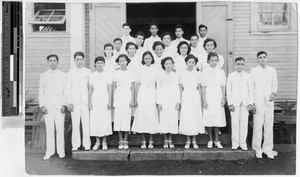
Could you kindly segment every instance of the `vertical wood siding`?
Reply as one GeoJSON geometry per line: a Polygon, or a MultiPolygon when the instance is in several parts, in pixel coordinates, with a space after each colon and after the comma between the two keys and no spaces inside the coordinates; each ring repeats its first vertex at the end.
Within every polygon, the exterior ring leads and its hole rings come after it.
{"type": "Polygon", "coordinates": [[[291,99],[295,100],[297,93],[297,61],[298,63],[297,55],[297,34],[250,34],[251,24],[251,3],[243,2],[239,3],[235,1],[233,10],[234,14],[233,20],[234,28],[234,58],[241,56],[246,59],[246,70],[249,72],[251,68],[256,67],[258,64],[256,56],[257,52],[262,50],[268,52],[268,62],[270,66],[276,68],[278,77],[278,88],[277,99],[281,100],[286,99],[291,99]]]}
{"type": "Polygon", "coordinates": [[[89,3],[85,3],[85,53],[86,59],[85,66],[88,68],[90,68],[90,19],[89,15],[90,11],[89,7],[90,5],[89,3]]]}

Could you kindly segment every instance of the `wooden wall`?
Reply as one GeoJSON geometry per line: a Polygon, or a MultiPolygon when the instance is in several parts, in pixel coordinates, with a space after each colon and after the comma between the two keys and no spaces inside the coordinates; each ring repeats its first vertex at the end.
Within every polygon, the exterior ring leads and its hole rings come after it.
{"type": "Polygon", "coordinates": [[[280,100],[290,99],[291,100],[296,100],[297,96],[297,67],[298,59],[297,48],[298,50],[297,41],[297,34],[290,34],[286,33],[278,34],[251,34],[251,3],[247,2],[234,2],[233,11],[234,15],[233,16],[234,32],[233,30],[234,44],[234,51],[233,53],[235,58],[240,56],[245,58],[247,64],[246,68],[249,73],[250,68],[256,67],[258,63],[256,56],[257,52],[262,50],[268,52],[268,62],[270,66],[276,68],[278,77],[278,90],[277,99],[280,100]]]}

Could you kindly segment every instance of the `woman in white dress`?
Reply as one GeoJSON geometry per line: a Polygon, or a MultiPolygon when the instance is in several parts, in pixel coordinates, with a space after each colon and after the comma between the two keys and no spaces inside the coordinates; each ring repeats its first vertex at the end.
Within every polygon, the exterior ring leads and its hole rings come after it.
{"type": "Polygon", "coordinates": [[[112,80],[112,76],[109,72],[104,70],[105,62],[105,58],[101,56],[96,57],[94,62],[96,69],[96,71],[90,75],[89,80],[89,98],[90,120],[90,136],[96,136],[96,142],[92,150],[98,150],[100,146],[100,137],[103,137],[102,142],[102,150],[107,150],[108,149],[106,140],[108,135],[112,134],[111,114],[110,110],[111,108],[112,80]]]}
{"type": "Polygon", "coordinates": [[[189,54],[185,59],[187,66],[186,70],[182,72],[179,78],[181,94],[181,113],[180,118],[179,133],[187,136],[185,148],[189,149],[191,142],[191,135],[192,139],[193,148],[198,149],[198,146],[196,140],[196,135],[205,133],[205,129],[203,123],[202,115],[201,94],[200,73],[194,69],[196,64],[199,60],[193,55],[189,54]]]}
{"type": "Polygon", "coordinates": [[[156,134],[158,131],[158,117],[156,103],[156,77],[157,79],[156,68],[153,66],[154,62],[154,57],[150,51],[143,52],[142,61],[143,65],[140,70],[138,80],[137,78],[136,85],[135,103],[136,109],[136,116],[133,123],[132,130],[134,132],[141,133],[142,137],[141,146],[142,150],[146,148],[146,140],[145,133],[151,134],[150,135],[148,147],[150,149],[154,147],[153,134],[156,134]]]}
{"type": "Polygon", "coordinates": [[[117,69],[118,69],[118,64],[114,61],[116,60],[116,56],[113,55],[113,52],[114,48],[112,44],[108,43],[104,45],[104,51],[105,63],[104,70],[109,72],[112,73],[117,69]]]}
{"type": "MultiPolygon", "coordinates": [[[[207,59],[209,53],[214,52],[215,52],[216,47],[217,49],[217,44],[215,40],[210,38],[206,38],[208,39],[205,39],[203,46],[207,53],[201,56],[199,60],[200,60],[197,66],[197,67],[201,72],[204,69],[208,68],[209,66],[207,59]]],[[[223,69],[222,68],[224,64],[224,59],[222,55],[217,54],[219,59],[217,66],[217,68],[223,69]]]]}
{"type": "Polygon", "coordinates": [[[207,145],[208,149],[213,147],[213,135],[212,131],[214,130],[214,137],[215,135],[214,145],[219,148],[223,148],[219,140],[219,127],[225,127],[226,125],[225,112],[224,108],[225,100],[225,93],[226,79],[225,72],[221,69],[217,67],[218,61],[218,55],[215,53],[209,53],[208,56],[209,67],[202,72],[202,86],[203,110],[203,114],[204,126],[207,127],[209,136],[209,141],[207,145]]]}
{"type": "Polygon", "coordinates": [[[157,42],[154,42],[152,48],[154,52],[153,56],[154,56],[155,63],[154,65],[158,72],[162,71],[161,64],[160,64],[162,59],[166,57],[164,54],[164,51],[165,47],[163,43],[159,41],[155,41],[157,42]]]}
{"type": "Polygon", "coordinates": [[[114,123],[114,131],[118,131],[119,139],[119,144],[118,149],[129,149],[128,135],[130,130],[131,122],[131,112],[134,105],[134,100],[135,80],[132,71],[127,69],[127,65],[131,62],[127,55],[121,53],[116,60],[120,67],[121,68],[113,73],[113,104],[115,108],[114,123]]]}
{"type": "Polygon", "coordinates": [[[178,44],[177,49],[177,53],[180,54],[176,56],[174,60],[175,64],[175,69],[178,74],[179,74],[185,70],[186,70],[186,64],[185,59],[188,54],[190,54],[191,48],[187,41],[182,41],[178,44]]]}
{"type": "Polygon", "coordinates": [[[164,143],[163,147],[166,148],[171,147],[169,148],[174,148],[172,141],[172,134],[178,134],[178,115],[179,117],[178,111],[180,108],[180,92],[178,79],[178,74],[172,71],[173,66],[174,62],[171,57],[165,57],[161,62],[161,66],[164,71],[159,73],[157,83],[157,98],[158,110],[160,111],[159,126],[159,133],[164,134],[164,143]]]}
{"type": "Polygon", "coordinates": [[[174,58],[177,54],[178,56],[177,52],[177,48],[172,45],[170,45],[172,40],[172,34],[169,32],[166,32],[162,33],[161,37],[162,41],[165,46],[164,53],[166,58],[168,56],[174,58]]]}
{"type": "Polygon", "coordinates": [[[130,70],[132,70],[132,72],[136,73],[139,69],[139,68],[141,65],[141,61],[142,61],[140,57],[137,55],[136,55],[138,47],[135,43],[131,42],[129,42],[127,43],[125,48],[128,54],[128,56],[127,54],[128,58],[132,61],[128,64],[128,67],[126,67],[130,70]]]}

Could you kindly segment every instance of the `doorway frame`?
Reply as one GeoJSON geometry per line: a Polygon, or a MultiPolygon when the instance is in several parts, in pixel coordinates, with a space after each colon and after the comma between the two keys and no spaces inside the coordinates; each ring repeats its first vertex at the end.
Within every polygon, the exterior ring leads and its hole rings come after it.
{"type": "MultiPolygon", "coordinates": [[[[221,6],[219,5],[226,6],[227,8],[227,15],[226,19],[227,23],[227,69],[226,67],[227,71],[228,74],[232,72],[233,72],[234,68],[233,53],[233,2],[197,2],[196,4],[196,29],[201,24],[202,24],[202,7],[205,6],[221,6]]],[[[198,29],[197,29],[196,30],[198,34],[198,29]]]]}

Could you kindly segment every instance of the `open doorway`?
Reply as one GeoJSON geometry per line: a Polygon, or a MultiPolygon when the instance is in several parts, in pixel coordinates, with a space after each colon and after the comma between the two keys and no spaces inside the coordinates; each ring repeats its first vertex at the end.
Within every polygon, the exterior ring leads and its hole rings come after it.
{"type": "Polygon", "coordinates": [[[177,24],[181,24],[184,28],[184,34],[183,36],[186,40],[191,35],[196,33],[196,3],[193,2],[189,3],[126,3],[126,13],[127,21],[131,26],[132,29],[131,34],[133,36],[139,31],[143,31],[145,34],[145,38],[149,37],[151,34],[149,31],[149,24],[153,22],[159,25],[159,29],[158,33],[159,37],[163,32],[171,32],[175,38],[174,29],[177,24]]]}

